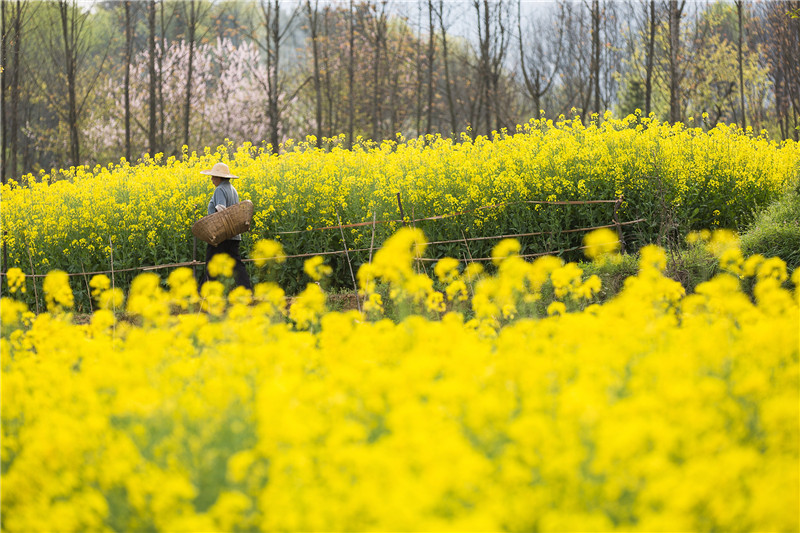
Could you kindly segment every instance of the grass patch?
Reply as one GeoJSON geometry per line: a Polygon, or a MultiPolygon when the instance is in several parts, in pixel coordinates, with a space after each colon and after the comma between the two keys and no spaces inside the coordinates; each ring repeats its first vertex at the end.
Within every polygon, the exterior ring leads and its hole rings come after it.
{"type": "Polygon", "coordinates": [[[742,250],[745,255],[761,254],[767,257],[778,256],[786,262],[788,270],[792,271],[800,265],[800,191],[794,189],[769,206],[757,216],[755,221],[742,236],[742,250]]]}

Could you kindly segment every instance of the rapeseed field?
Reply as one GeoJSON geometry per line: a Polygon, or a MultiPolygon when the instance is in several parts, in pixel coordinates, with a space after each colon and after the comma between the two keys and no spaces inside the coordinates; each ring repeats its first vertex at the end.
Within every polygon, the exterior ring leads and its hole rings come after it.
{"type": "MultiPolygon", "coordinates": [[[[48,311],[35,316],[18,298],[32,286],[21,270],[9,271],[2,303],[2,530],[7,531],[353,531],[357,530],[584,531],[798,531],[800,510],[799,269],[790,278],[781,259],[743,256],[732,233],[694,233],[689,237],[716,253],[723,271],[688,296],[677,282],[664,277],[665,251],[652,245],[641,249],[639,271],[613,300],[597,302],[600,280],[555,257],[523,261],[518,240],[502,240],[492,250],[493,272],[444,257],[427,277],[414,259],[426,253],[427,235],[412,228],[397,231],[358,273],[363,311],[330,312],[320,285],[332,273],[321,257],[304,263],[305,288],[286,310],[284,289],[272,281],[260,281],[252,292],[230,288],[231,264],[221,259],[208,266],[224,278],[199,290],[189,269],[174,269],[165,287],[152,272],[137,276],[126,295],[103,274],[90,280],[96,309],[87,324],[72,320],[73,295],[64,272],[52,271],[44,281],[48,311]],[[382,318],[389,301],[406,311],[400,321],[382,318]],[[547,290],[554,298],[541,316],[531,312],[547,290]]],[[[600,232],[586,236],[587,255],[595,261],[617,261],[615,234],[600,232]]],[[[251,251],[260,270],[279,269],[286,250],[277,241],[261,240],[251,251]]]]}
{"type": "MultiPolygon", "coordinates": [[[[256,208],[251,232],[244,236],[244,248],[249,249],[260,239],[280,240],[289,256],[351,250],[352,264],[369,263],[370,252],[411,219],[432,243],[430,257],[487,258],[497,240],[464,241],[468,239],[517,234],[523,256],[578,248],[584,235],[576,229],[640,221],[621,227],[629,252],[670,235],[683,237],[690,231],[722,228],[743,230],[756,212],[800,181],[800,149],[795,142],[778,143],[731,126],[720,125],[709,131],[634,115],[585,125],[579,119],[533,120],[510,133],[498,132],[493,138],[464,136],[456,141],[435,136],[374,143],[363,141],[350,150],[344,148],[344,138],[324,139],[324,148],[316,148],[316,139],[284,143],[279,154],[248,144],[173,155],[153,154],[141,160],[91,168],[79,167],[25,176],[2,187],[2,241],[8,251],[9,265],[39,276],[55,269],[73,273],[131,269],[203,259],[203,242],[195,251],[190,230],[192,223],[204,215],[213,185],[198,172],[222,160],[241,178],[235,182],[241,198],[251,200],[256,208]],[[617,204],[555,205],[537,202],[617,200],[617,204]],[[361,224],[342,231],[319,229],[341,224],[361,224]]],[[[289,259],[281,271],[280,285],[293,295],[303,289],[303,259],[289,259]]],[[[337,287],[352,287],[348,265],[343,255],[330,259],[337,287]]],[[[86,280],[77,276],[69,280],[82,309],[89,310],[86,280]]],[[[116,275],[115,284],[127,291],[135,274],[116,275]]],[[[578,250],[565,255],[570,261],[581,258],[578,250]]]]}

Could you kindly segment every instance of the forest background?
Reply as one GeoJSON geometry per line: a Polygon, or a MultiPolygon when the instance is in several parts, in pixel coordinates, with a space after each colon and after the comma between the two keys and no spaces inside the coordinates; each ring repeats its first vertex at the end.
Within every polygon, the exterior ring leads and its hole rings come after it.
{"type": "Polygon", "coordinates": [[[519,0],[437,0],[297,1],[275,0],[95,2],[10,0],[0,3],[2,11],[2,182],[30,172],[139,159],[144,153],[172,155],[222,144],[251,142],[279,153],[288,139],[310,139],[319,146],[438,134],[444,136],[489,135],[539,116],[580,115],[587,122],[609,110],[619,117],[638,111],[665,120],[709,129],[721,122],[734,123],[774,139],[798,139],[800,95],[800,1],[761,1],[693,2],[669,0],[523,2],[519,0]]]}

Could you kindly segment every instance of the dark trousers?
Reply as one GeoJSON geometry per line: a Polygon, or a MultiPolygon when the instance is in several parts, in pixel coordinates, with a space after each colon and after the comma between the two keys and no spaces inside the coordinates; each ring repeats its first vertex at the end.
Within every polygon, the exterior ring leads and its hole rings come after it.
{"type": "Polygon", "coordinates": [[[217,246],[207,245],[206,254],[206,267],[201,280],[201,285],[207,281],[217,279],[208,275],[208,264],[213,256],[219,254],[224,253],[235,259],[234,274],[234,279],[237,286],[242,286],[248,289],[252,290],[251,282],[245,266],[241,258],[239,249],[242,240],[234,240],[230,239],[222,242],[217,246]]]}

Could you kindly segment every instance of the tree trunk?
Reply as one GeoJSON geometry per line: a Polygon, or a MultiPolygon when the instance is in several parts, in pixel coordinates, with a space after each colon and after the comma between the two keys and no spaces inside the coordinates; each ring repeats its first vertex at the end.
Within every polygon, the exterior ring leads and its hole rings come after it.
{"type": "Polygon", "coordinates": [[[656,7],[655,0],[650,0],[649,25],[649,36],[647,44],[646,74],[645,87],[645,115],[649,117],[652,107],[652,90],[655,40],[656,28],[656,7]]]}
{"type": "MultiPolygon", "coordinates": [[[[5,184],[6,180],[7,147],[6,108],[6,83],[7,76],[6,72],[9,63],[7,59],[7,47],[8,31],[6,19],[6,2],[0,3],[0,24],[2,27],[2,38],[0,44],[0,61],[5,68],[0,69],[0,145],[0,183],[5,184]]],[[[2,269],[5,271],[5,262],[2,269]]]]}
{"type": "Polygon", "coordinates": [[[0,123],[2,123],[2,143],[0,171],[0,181],[5,184],[9,174],[13,177],[17,177],[17,155],[19,151],[18,141],[19,119],[20,81],[20,52],[22,33],[22,25],[23,7],[20,0],[17,0],[15,8],[11,9],[13,17],[10,22],[11,28],[7,19],[7,2],[2,2],[2,50],[1,54],[3,67],[0,77],[0,90],[2,94],[0,101],[1,108],[0,113],[0,123]],[[12,60],[8,62],[9,44],[11,38],[11,52],[12,60]],[[10,111],[7,107],[7,97],[10,97],[10,111]]]}
{"type": "MultiPolygon", "coordinates": [[[[546,63],[543,52],[538,63],[534,60],[529,64],[524,52],[521,8],[522,0],[518,0],[517,7],[517,27],[519,54],[522,75],[525,89],[533,102],[535,114],[538,118],[543,112],[541,105],[541,98],[548,92],[551,85],[555,79],[560,67],[562,55],[562,50],[565,22],[563,16],[559,16],[557,40],[558,45],[555,54],[553,67],[546,82],[542,65],[546,63]],[[530,65],[533,71],[529,74],[528,69],[530,65]]],[[[560,7],[560,14],[563,15],[563,7],[560,7]]],[[[544,35],[538,37],[544,40],[544,35]]]]}
{"type": "Polygon", "coordinates": [[[124,1],[125,19],[125,64],[124,87],[124,116],[125,138],[125,156],[128,162],[131,158],[131,120],[130,97],[130,71],[132,55],[133,39],[133,24],[131,18],[131,4],[130,0],[124,1]]]}
{"type": "Polygon", "coordinates": [[[73,41],[75,37],[74,19],[77,6],[73,3],[73,17],[69,17],[69,8],[67,0],[61,0],[59,4],[63,42],[64,46],[66,80],[68,95],[68,125],[70,140],[70,158],[72,165],[76,166],[80,165],[80,152],[77,119],[76,72],[76,52],[73,41]]]}
{"type": "Polygon", "coordinates": [[[189,49],[188,56],[187,77],[186,82],[184,106],[183,129],[183,144],[188,147],[190,139],[190,126],[191,104],[194,51],[194,49],[198,10],[194,0],[188,0],[190,10],[187,22],[188,42],[189,49]]]}
{"type": "Polygon", "coordinates": [[[316,123],[316,146],[321,148],[323,135],[322,126],[322,95],[319,59],[318,32],[318,1],[316,0],[312,11],[311,0],[306,0],[307,15],[312,41],[313,67],[313,75],[316,105],[315,113],[316,123]]]}
{"type": "Polygon", "coordinates": [[[381,1],[381,12],[376,14],[375,25],[375,36],[373,53],[374,57],[373,62],[373,94],[371,110],[372,112],[372,140],[378,142],[381,138],[381,125],[383,112],[382,105],[383,90],[382,92],[381,62],[386,38],[386,15],[385,11],[386,5],[386,1],[381,1]]]}
{"type": "Polygon", "coordinates": [[[275,0],[274,9],[275,10],[272,27],[272,35],[274,50],[271,81],[270,116],[271,127],[270,130],[270,139],[276,151],[280,143],[280,121],[279,98],[279,82],[278,78],[280,70],[280,11],[279,0],[275,0]]]}
{"type": "MultiPolygon", "coordinates": [[[[29,4],[24,4],[19,0],[17,0],[15,14],[13,22],[14,32],[14,39],[12,52],[13,62],[10,80],[10,121],[9,142],[10,158],[7,170],[14,176],[18,176],[18,159],[20,151],[19,141],[20,117],[20,107],[21,85],[20,77],[22,69],[21,68],[20,57],[22,37],[22,27],[23,13],[29,4]]],[[[22,164],[22,170],[29,169],[28,165],[22,164]]],[[[9,64],[4,61],[4,65],[9,64]]]]}
{"type": "Polygon", "coordinates": [[[594,102],[593,107],[595,112],[599,115],[601,114],[600,103],[600,57],[601,53],[600,40],[600,29],[601,17],[600,13],[599,0],[593,0],[591,9],[592,29],[592,46],[591,69],[591,77],[594,83],[594,102]]]}
{"type": "Polygon", "coordinates": [[[331,33],[329,28],[330,16],[330,6],[325,6],[324,10],[323,27],[324,37],[323,42],[325,45],[322,49],[322,57],[324,69],[325,90],[326,102],[326,117],[324,122],[327,126],[327,137],[333,137],[333,132],[338,130],[338,112],[334,119],[334,93],[331,78],[331,71],[329,53],[328,54],[331,33]]]}
{"type": "Polygon", "coordinates": [[[681,20],[686,1],[670,0],[669,3],[669,84],[670,106],[670,122],[675,123],[681,121],[682,116],[681,107],[681,82],[679,69],[681,40],[680,37],[680,28],[681,20]]]}
{"type": "Polygon", "coordinates": [[[431,134],[433,126],[432,124],[433,110],[433,78],[435,55],[435,29],[434,25],[432,0],[428,0],[429,30],[428,55],[427,93],[427,117],[426,134],[431,134]]]}
{"type": "Polygon", "coordinates": [[[415,117],[416,133],[417,137],[422,136],[422,103],[423,99],[422,94],[423,76],[422,53],[422,3],[417,1],[418,15],[417,28],[420,30],[415,41],[415,67],[416,74],[415,97],[415,117]]]}
{"type": "Polygon", "coordinates": [[[475,122],[475,129],[474,134],[478,135],[483,131],[486,135],[490,135],[491,123],[489,65],[489,44],[490,32],[489,27],[488,2],[484,0],[484,11],[481,10],[481,4],[480,0],[474,0],[473,5],[476,11],[477,24],[476,28],[478,33],[479,41],[479,54],[477,66],[477,83],[476,83],[478,98],[477,107],[474,118],[475,122]],[[485,129],[481,130],[481,120],[485,121],[485,129]]]}
{"type": "Polygon", "coordinates": [[[540,112],[540,96],[538,75],[532,78],[528,74],[522,38],[523,34],[521,22],[522,21],[521,8],[521,0],[517,1],[517,20],[518,40],[520,59],[521,70],[523,77],[523,81],[528,93],[533,100],[536,115],[540,112]]]}
{"type": "MultiPolygon", "coordinates": [[[[384,54],[386,58],[386,65],[384,70],[386,71],[389,84],[389,110],[388,114],[390,119],[389,133],[395,133],[398,131],[399,115],[399,105],[398,107],[399,95],[400,65],[397,64],[396,58],[399,58],[407,37],[408,28],[404,27],[401,31],[401,34],[397,40],[396,45],[398,53],[394,55],[390,54],[387,47],[384,54]]],[[[418,90],[416,99],[419,100],[420,93],[418,90]]],[[[388,35],[385,41],[388,45],[388,35]]]]}
{"type": "Polygon", "coordinates": [[[157,59],[158,68],[157,75],[158,106],[159,120],[159,138],[158,143],[160,152],[166,150],[165,133],[166,118],[165,113],[165,103],[163,91],[164,81],[164,71],[163,62],[166,51],[166,26],[164,20],[164,11],[165,1],[161,0],[159,4],[160,36],[160,50],[157,59]]]}
{"type": "Polygon", "coordinates": [[[493,106],[491,86],[492,85],[491,78],[489,53],[490,51],[491,35],[490,24],[489,0],[483,0],[484,6],[483,17],[484,15],[484,37],[482,45],[483,83],[485,104],[484,111],[484,117],[486,129],[485,132],[487,136],[491,136],[491,121],[493,106]]]}
{"type": "Polygon", "coordinates": [[[148,130],[149,150],[151,157],[157,152],[156,137],[157,132],[156,127],[156,113],[157,109],[156,90],[156,79],[155,56],[156,51],[155,44],[155,10],[156,12],[155,0],[150,0],[148,7],[148,21],[149,33],[148,37],[149,47],[148,70],[149,74],[149,119],[148,130]]]}
{"type": "Polygon", "coordinates": [[[348,74],[348,148],[352,148],[354,141],[354,74],[355,64],[354,57],[355,35],[355,14],[353,10],[353,0],[349,1],[349,13],[350,17],[349,24],[349,49],[348,74]]]}
{"type": "Polygon", "coordinates": [[[265,8],[262,3],[262,13],[264,17],[267,45],[266,49],[267,73],[267,115],[269,119],[269,139],[274,153],[278,153],[280,141],[280,119],[279,96],[280,89],[279,78],[279,66],[281,37],[280,26],[280,9],[279,0],[267,0],[265,8]]]}
{"type": "Polygon", "coordinates": [[[451,135],[455,137],[457,129],[457,125],[454,102],[451,85],[449,67],[449,63],[447,43],[447,35],[443,20],[444,0],[439,0],[439,6],[438,15],[442,41],[442,60],[445,72],[445,89],[450,117],[451,129],[451,135]]]}
{"type": "Polygon", "coordinates": [[[739,79],[740,101],[742,120],[742,128],[745,129],[747,128],[746,112],[743,71],[743,0],[736,0],[735,3],[737,9],[738,21],[738,61],[739,79]]]}

